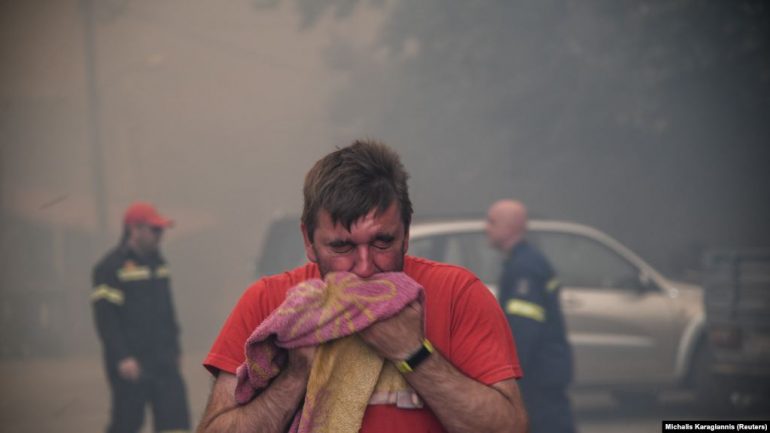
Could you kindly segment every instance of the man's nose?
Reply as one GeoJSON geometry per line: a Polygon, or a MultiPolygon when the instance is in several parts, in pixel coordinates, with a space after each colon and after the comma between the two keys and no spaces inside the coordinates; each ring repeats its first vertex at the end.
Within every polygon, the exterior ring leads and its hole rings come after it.
{"type": "Polygon", "coordinates": [[[368,245],[358,245],[356,251],[355,263],[352,272],[361,278],[366,278],[370,277],[376,273],[374,264],[371,257],[368,245]]]}

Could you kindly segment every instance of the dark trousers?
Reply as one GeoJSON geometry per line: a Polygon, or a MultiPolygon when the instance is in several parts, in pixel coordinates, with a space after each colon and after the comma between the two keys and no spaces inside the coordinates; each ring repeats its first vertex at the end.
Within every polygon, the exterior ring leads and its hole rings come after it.
{"type": "Polygon", "coordinates": [[[531,433],[575,433],[575,429],[571,405],[565,387],[557,386],[537,386],[530,383],[525,383],[521,388],[522,395],[528,414],[531,433]]]}
{"type": "Polygon", "coordinates": [[[149,404],[153,413],[154,432],[175,431],[184,431],[190,429],[189,416],[185,384],[176,365],[148,368],[150,366],[142,365],[142,377],[136,382],[126,380],[120,377],[114,363],[106,369],[110,385],[112,397],[111,419],[106,433],[135,433],[140,430],[144,422],[146,405],[149,404]]]}

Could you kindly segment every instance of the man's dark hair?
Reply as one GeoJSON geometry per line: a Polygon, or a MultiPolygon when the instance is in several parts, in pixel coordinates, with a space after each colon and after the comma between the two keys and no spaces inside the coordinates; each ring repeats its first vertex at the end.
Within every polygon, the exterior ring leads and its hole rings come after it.
{"type": "Polygon", "coordinates": [[[376,215],[384,212],[395,200],[399,207],[405,231],[409,228],[413,211],[411,202],[409,198],[407,182],[408,176],[397,153],[382,143],[371,140],[357,140],[351,145],[330,153],[317,162],[306,175],[303,191],[304,201],[302,220],[311,243],[317,224],[319,211],[323,209],[329,212],[333,224],[341,223],[349,231],[352,224],[376,208],[376,215]]]}

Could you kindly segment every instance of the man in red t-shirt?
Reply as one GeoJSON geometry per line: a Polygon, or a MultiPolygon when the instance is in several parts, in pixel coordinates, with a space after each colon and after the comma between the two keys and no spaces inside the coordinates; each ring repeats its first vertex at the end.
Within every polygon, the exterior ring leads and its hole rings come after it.
{"type": "Polygon", "coordinates": [[[375,323],[357,334],[379,355],[398,366],[414,394],[413,406],[370,400],[363,417],[360,432],[523,432],[527,430],[527,420],[516,380],[521,374],[513,340],[505,318],[493,296],[476,277],[462,268],[407,256],[409,224],[413,213],[406,182],[408,176],[395,152],[377,142],[359,141],[331,153],[318,161],[306,176],[304,188],[304,205],[301,226],[307,256],[311,263],[279,275],[263,278],[248,288],[225,323],[204,364],[216,377],[205,413],[197,432],[282,432],[286,430],[303,399],[315,353],[315,346],[288,350],[288,361],[278,376],[249,403],[240,406],[235,403],[235,370],[244,360],[244,344],[251,332],[284,300],[287,290],[302,281],[323,276],[328,272],[347,271],[365,279],[382,272],[404,272],[425,288],[423,304],[415,302],[391,318],[375,323]]]}

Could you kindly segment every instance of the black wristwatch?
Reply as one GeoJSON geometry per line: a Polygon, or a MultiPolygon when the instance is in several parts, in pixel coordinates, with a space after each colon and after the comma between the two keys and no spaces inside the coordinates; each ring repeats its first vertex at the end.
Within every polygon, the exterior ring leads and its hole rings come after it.
{"type": "Polygon", "coordinates": [[[395,363],[398,370],[403,373],[409,373],[414,371],[418,365],[425,361],[435,350],[435,349],[429,340],[426,337],[422,342],[422,347],[411,355],[406,359],[395,363]]]}

